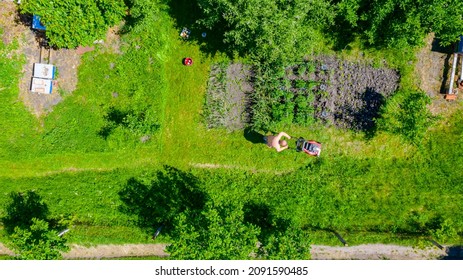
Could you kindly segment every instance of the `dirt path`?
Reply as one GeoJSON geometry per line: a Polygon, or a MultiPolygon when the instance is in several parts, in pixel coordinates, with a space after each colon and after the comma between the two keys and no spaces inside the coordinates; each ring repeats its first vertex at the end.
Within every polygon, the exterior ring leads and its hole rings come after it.
{"type": "MultiPolygon", "coordinates": [[[[317,245],[312,245],[312,259],[317,260],[413,260],[418,260],[441,259],[449,257],[456,259],[461,259],[463,255],[461,250],[441,249],[436,247],[425,249],[418,249],[410,247],[394,245],[376,244],[366,244],[357,246],[345,247],[341,247],[317,245]]],[[[94,259],[132,257],[144,257],[153,256],[166,257],[169,255],[164,251],[167,244],[127,244],[125,245],[99,245],[95,247],[87,247],[76,245],[71,245],[71,251],[63,255],[65,259],[94,259]]],[[[12,255],[11,251],[0,243],[0,255],[12,255]]]]}
{"type": "Polygon", "coordinates": [[[426,39],[423,47],[416,55],[415,76],[417,77],[420,89],[424,91],[433,101],[430,107],[431,112],[436,115],[447,117],[460,108],[456,102],[449,102],[444,99],[444,94],[447,93],[450,77],[450,71],[452,60],[452,49],[440,47],[434,37],[434,34],[429,34],[426,39]]]}

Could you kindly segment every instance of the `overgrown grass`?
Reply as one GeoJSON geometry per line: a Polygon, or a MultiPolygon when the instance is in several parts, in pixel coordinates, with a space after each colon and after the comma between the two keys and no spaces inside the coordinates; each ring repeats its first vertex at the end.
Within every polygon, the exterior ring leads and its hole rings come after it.
{"type": "MultiPolygon", "coordinates": [[[[18,80],[21,74],[21,68],[24,61],[24,57],[16,52],[19,43],[16,41],[7,46],[0,42],[0,126],[2,129],[2,133],[0,133],[0,161],[7,159],[15,159],[22,154],[27,154],[27,148],[31,142],[35,142],[37,132],[36,130],[38,122],[28,111],[18,96],[19,92],[18,84],[18,80]]],[[[4,33],[0,28],[0,34],[4,33]]]]}

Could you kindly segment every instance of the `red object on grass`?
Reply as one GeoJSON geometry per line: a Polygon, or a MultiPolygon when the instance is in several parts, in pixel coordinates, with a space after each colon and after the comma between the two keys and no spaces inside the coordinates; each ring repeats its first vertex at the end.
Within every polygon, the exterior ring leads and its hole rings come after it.
{"type": "Polygon", "coordinates": [[[183,63],[185,66],[189,66],[192,65],[193,61],[191,58],[187,57],[188,58],[184,58],[183,63]]]}

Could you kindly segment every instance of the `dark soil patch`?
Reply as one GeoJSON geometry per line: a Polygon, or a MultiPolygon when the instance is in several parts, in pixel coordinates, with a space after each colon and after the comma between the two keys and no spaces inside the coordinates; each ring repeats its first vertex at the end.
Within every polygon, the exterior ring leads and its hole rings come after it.
{"type": "Polygon", "coordinates": [[[374,125],[374,118],[379,117],[379,110],[387,98],[391,96],[397,89],[400,77],[396,70],[384,68],[375,68],[363,62],[357,62],[343,61],[334,57],[322,57],[315,60],[316,68],[315,72],[309,75],[308,79],[318,82],[318,89],[314,103],[315,111],[315,118],[338,127],[359,130],[370,130],[374,125]]]}

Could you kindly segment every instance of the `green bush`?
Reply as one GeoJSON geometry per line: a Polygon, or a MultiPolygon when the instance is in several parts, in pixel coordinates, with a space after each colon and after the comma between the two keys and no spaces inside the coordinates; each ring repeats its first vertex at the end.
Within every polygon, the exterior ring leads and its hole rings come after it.
{"type": "Polygon", "coordinates": [[[411,91],[400,91],[387,101],[385,106],[381,110],[380,117],[376,121],[379,130],[387,131],[396,134],[401,135],[408,140],[416,143],[420,143],[430,125],[434,119],[427,106],[431,103],[431,99],[424,93],[411,91]]]}
{"type": "Polygon", "coordinates": [[[108,27],[114,25],[120,21],[124,15],[127,8],[122,0],[86,0],[82,1],[78,0],[49,1],[45,0],[22,0],[20,6],[20,11],[24,14],[34,14],[41,17],[41,21],[46,27],[46,33],[51,45],[61,48],[73,48],[82,45],[90,45],[96,40],[104,37],[108,27]]]}

